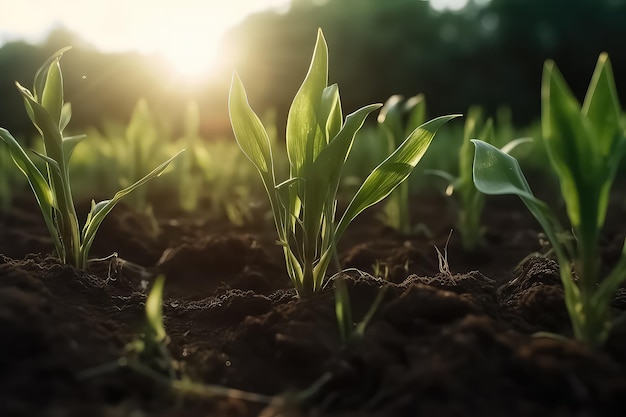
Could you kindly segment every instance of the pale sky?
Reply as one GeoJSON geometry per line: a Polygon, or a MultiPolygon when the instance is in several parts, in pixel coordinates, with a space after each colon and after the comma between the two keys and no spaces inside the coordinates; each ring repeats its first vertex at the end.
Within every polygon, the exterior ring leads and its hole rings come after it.
{"type": "Polygon", "coordinates": [[[177,70],[189,75],[209,69],[217,54],[217,45],[224,31],[240,22],[246,15],[263,9],[287,7],[290,0],[98,0],[4,0],[0,14],[0,43],[17,39],[24,39],[35,42],[45,39],[50,29],[62,26],[79,35],[89,43],[106,52],[137,51],[150,54],[156,53],[161,55],[173,64],[177,70]]]}
{"type": "MultiPolygon", "coordinates": [[[[51,29],[62,26],[77,34],[104,52],[118,52],[135,51],[151,54],[158,54],[170,62],[179,73],[187,75],[196,75],[210,70],[217,57],[219,39],[227,29],[237,24],[248,14],[269,8],[286,9],[290,1],[286,0],[4,0],[0,14],[0,43],[20,39],[35,42],[43,40],[51,29]]],[[[430,0],[433,7],[439,9],[445,8],[456,9],[463,7],[469,0],[430,0]]]]}

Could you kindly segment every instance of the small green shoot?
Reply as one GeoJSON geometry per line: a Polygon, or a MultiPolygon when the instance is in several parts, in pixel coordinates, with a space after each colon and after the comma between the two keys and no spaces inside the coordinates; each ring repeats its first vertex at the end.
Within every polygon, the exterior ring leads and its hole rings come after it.
{"type": "Polygon", "coordinates": [[[276,182],[276,170],[269,137],[261,121],[249,105],[244,87],[238,75],[234,73],[229,98],[229,113],[235,137],[241,149],[258,170],[268,194],[278,235],[279,244],[283,247],[288,274],[300,297],[307,297],[322,290],[329,264],[335,253],[337,243],[349,225],[362,211],[384,199],[400,184],[406,180],[427,149],[439,127],[457,116],[444,116],[430,121],[415,129],[395,151],[371,172],[354,196],[339,222],[335,221],[337,195],[343,167],[351,149],[356,133],[362,126],[368,114],[381,106],[377,104],[366,106],[343,118],[339,93],[337,85],[328,86],[328,54],[326,42],[320,29],[309,70],[291,106],[287,120],[286,147],[290,167],[289,178],[281,182],[276,182]]]}
{"type": "MultiPolygon", "coordinates": [[[[335,300],[335,310],[341,339],[343,344],[346,345],[363,337],[365,330],[378,310],[384,298],[388,287],[384,286],[380,288],[376,297],[365,315],[361,321],[355,325],[353,321],[349,292],[345,280],[342,276],[338,275],[333,279],[335,300]]],[[[368,274],[358,271],[356,271],[364,276],[368,276],[368,274]]],[[[376,279],[370,276],[371,279],[376,279]]]]}
{"type": "Polygon", "coordinates": [[[135,367],[145,368],[164,376],[172,380],[176,379],[178,367],[171,356],[167,347],[169,342],[163,321],[163,292],[165,279],[164,275],[159,275],[155,280],[146,301],[145,307],[146,319],[145,329],[140,338],[135,339],[127,348],[128,353],[124,360],[125,362],[132,361],[135,367]]]}
{"type": "MultiPolygon", "coordinates": [[[[127,345],[125,355],[116,361],[83,371],[78,375],[78,379],[86,379],[102,374],[116,371],[122,368],[127,368],[150,379],[164,387],[176,393],[186,397],[198,397],[202,398],[223,397],[258,403],[268,404],[278,399],[263,395],[231,388],[222,385],[195,383],[181,371],[179,363],[172,358],[168,349],[169,339],[163,323],[163,293],[165,276],[158,275],[146,300],[145,310],[146,318],[145,328],[141,335],[127,345]]],[[[303,392],[303,396],[307,393],[303,392]]]]}
{"type": "Polygon", "coordinates": [[[151,179],[160,175],[178,154],[163,163],[146,175],[115,194],[113,198],[96,203],[92,201],[91,210],[81,231],[77,217],[70,185],[69,162],[76,145],[84,139],[85,135],[65,137],[63,133],[71,118],[71,105],[64,102],[63,79],[60,64],[61,56],[70,48],[65,48],[51,56],[36,73],[32,92],[18,83],[17,87],[24,100],[26,111],[43,139],[44,153],[32,152],[45,163],[47,169],[46,176],[41,172],[22,145],[5,129],[0,128],[0,139],[8,146],[13,160],[19,169],[27,178],[34,193],[53,241],[57,255],[63,263],[70,264],[82,269],[86,267],[89,252],[99,226],[119,200],[151,179]]]}
{"type": "Polygon", "coordinates": [[[599,347],[604,344],[611,330],[610,303],[614,293],[626,279],[626,244],[618,262],[604,279],[600,279],[600,233],[605,221],[610,189],[620,162],[626,148],[626,131],[621,119],[621,111],[608,55],[604,52],[599,58],[582,107],[573,95],[553,62],[549,60],[544,66],[542,86],[542,130],[550,161],[560,180],[561,192],[575,239],[574,246],[567,239],[558,239],[562,229],[548,205],[534,196],[516,160],[487,143],[475,140],[474,181],[480,191],[487,194],[514,194],[519,196],[540,224],[551,243],[559,263],[561,278],[565,292],[565,300],[576,338],[593,347],[599,347]]]}

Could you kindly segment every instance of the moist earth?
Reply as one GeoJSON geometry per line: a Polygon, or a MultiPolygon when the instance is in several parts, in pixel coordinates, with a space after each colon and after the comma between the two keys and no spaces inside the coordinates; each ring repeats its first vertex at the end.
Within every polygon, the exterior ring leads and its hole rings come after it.
{"type": "MultiPolygon", "coordinates": [[[[361,320],[381,290],[386,287],[382,303],[361,338],[342,344],[336,319],[332,287],[309,299],[298,299],[289,281],[270,220],[237,227],[196,216],[183,221],[177,213],[160,213],[158,231],[123,205],[116,207],[102,225],[91,253],[96,260],[84,271],[60,264],[53,255],[51,242],[32,198],[24,198],[0,219],[0,416],[235,416],[384,416],[623,416],[626,393],[626,327],[618,321],[605,348],[595,351],[573,340],[557,264],[544,254],[537,225],[516,199],[492,198],[485,211],[486,245],[473,253],[464,252],[455,232],[446,248],[446,241],[453,224],[448,200],[428,195],[412,205],[414,222],[428,226],[406,237],[382,225],[376,210],[369,210],[349,228],[338,250],[348,288],[354,320],[361,320]],[[119,364],[133,342],[145,331],[145,301],[156,275],[166,275],[163,309],[169,351],[181,374],[198,384],[215,384],[274,398],[268,403],[249,401],[232,396],[181,395],[146,375],[119,364]],[[435,247],[447,250],[447,268],[441,268],[435,247]]],[[[616,263],[624,237],[616,223],[603,236],[603,261],[606,268],[616,263]]],[[[616,317],[626,309],[626,291],[620,288],[612,304],[616,317]]]]}

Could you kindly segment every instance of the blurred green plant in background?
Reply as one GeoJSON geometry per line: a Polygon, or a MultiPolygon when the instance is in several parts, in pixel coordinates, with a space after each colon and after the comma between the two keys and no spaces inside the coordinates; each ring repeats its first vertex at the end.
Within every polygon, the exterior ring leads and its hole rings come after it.
{"type": "MultiPolygon", "coordinates": [[[[394,151],[410,133],[426,121],[426,104],[424,96],[420,94],[406,99],[400,95],[391,96],[385,103],[381,109],[378,118],[380,134],[386,138],[388,145],[385,154],[388,155],[394,151]]],[[[381,216],[384,223],[403,234],[409,235],[412,231],[409,202],[409,179],[400,184],[386,199],[381,216]]]]}
{"type": "Polygon", "coordinates": [[[207,220],[227,221],[234,225],[241,226],[253,220],[252,209],[262,197],[262,186],[253,166],[249,165],[233,139],[225,138],[206,139],[200,136],[201,117],[198,102],[192,101],[187,103],[182,119],[182,132],[178,137],[175,133],[174,121],[152,111],[146,100],[137,101],[129,123],[125,125],[111,121],[105,123],[103,129],[89,128],[88,135],[92,139],[76,148],[73,170],[77,178],[75,189],[78,198],[90,195],[94,188],[101,193],[107,193],[133,180],[134,176],[141,172],[137,167],[148,166],[156,160],[173,155],[180,148],[188,149],[172,168],[171,174],[128,201],[128,206],[143,219],[144,226],[155,236],[159,233],[160,227],[156,219],[155,209],[169,215],[174,215],[178,212],[204,216],[207,220]]]}
{"type": "Polygon", "coordinates": [[[4,146],[0,146],[0,213],[4,213],[8,212],[14,201],[18,196],[27,190],[26,186],[27,182],[25,177],[19,171],[14,168],[12,158],[8,147],[4,146]]]}
{"type": "Polygon", "coordinates": [[[471,140],[478,138],[493,145],[501,144],[503,152],[508,153],[522,143],[529,142],[530,138],[523,138],[512,140],[505,135],[513,135],[514,129],[510,123],[510,111],[503,109],[498,112],[498,117],[503,123],[496,125],[491,117],[484,118],[484,110],[479,106],[473,106],[468,110],[463,129],[463,140],[458,150],[458,175],[440,169],[428,170],[429,173],[440,177],[447,181],[446,195],[455,198],[456,226],[460,233],[463,249],[469,252],[474,251],[484,245],[484,238],[485,228],[481,219],[485,203],[485,195],[478,191],[473,181],[473,171],[474,147],[471,140]]]}

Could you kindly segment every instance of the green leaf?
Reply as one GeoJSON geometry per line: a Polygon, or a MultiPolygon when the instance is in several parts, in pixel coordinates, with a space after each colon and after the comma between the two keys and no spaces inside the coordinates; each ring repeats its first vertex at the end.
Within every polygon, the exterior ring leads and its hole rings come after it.
{"type": "Polygon", "coordinates": [[[17,141],[7,130],[0,128],[0,139],[7,144],[12,157],[15,163],[25,176],[29,183],[42,213],[47,228],[53,240],[58,255],[61,256],[63,252],[63,247],[60,240],[52,214],[54,209],[54,201],[52,191],[44,176],[26,153],[24,149],[17,141]]]}
{"type": "MultiPolygon", "coordinates": [[[[446,171],[441,170],[429,169],[424,171],[425,174],[437,176],[445,180],[448,184],[450,186],[454,189],[456,187],[458,178],[451,174],[446,171]]],[[[450,195],[453,193],[447,194],[449,193],[445,194],[450,195]]]]}
{"type": "Polygon", "coordinates": [[[78,144],[84,140],[87,136],[83,134],[77,135],[64,138],[62,144],[65,164],[67,166],[75,148],[78,144]]]}
{"type": "Polygon", "coordinates": [[[72,110],[71,103],[67,102],[65,103],[64,103],[62,108],[60,120],[59,129],[61,132],[65,130],[71,119],[72,114],[72,110]]]}
{"type": "MultiPolygon", "coordinates": [[[[373,111],[380,107],[377,103],[362,108],[351,114],[347,118],[344,126],[334,140],[324,147],[311,167],[311,174],[307,176],[305,181],[304,229],[308,232],[317,234],[323,220],[324,215],[323,211],[325,206],[334,206],[343,166],[347,158],[357,132],[362,126],[367,116],[373,111]]],[[[332,222],[332,217],[327,220],[332,222]]]]}
{"type": "Polygon", "coordinates": [[[582,109],[582,114],[588,118],[592,125],[597,139],[593,144],[601,155],[607,156],[614,150],[616,141],[624,139],[620,124],[621,110],[617,94],[610,62],[607,54],[604,53],[599,56],[596,68],[592,77],[582,109]]]}
{"type": "Polygon", "coordinates": [[[329,191],[332,196],[336,195],[340,179],[343,166],[348,157],[357,132],[362,127],[367,116],[376,109],[380,108],[380,104],[373,104],[362,108],[347,116],[344,126],[334,139],[321,152],[313,164],[312,172],[316,174],[311,176],[310,180],[317,182],[319,186],[329,191]]]}
{"type": "Polygon", "coordinates": [[[42,106],[48,111],[58,128],[61,126],[61,117],[63,105],[63,79],[59,61],[59,58],[56,58],[49,67],[42,95],[41,102],[42,106]]]}
{"type": "Polygon", "coordinates": [[[378,122],[383,129],[385,129],[393,140],[390,146],[394,149],[400,144],[395,142],[396,140],[400,141],[405,136],[402,121],[404,98],[402,95],[391,95],[384,104],[378,116],[378,122]]]}
{"type": "Polygon", "coordinates": [[[401,183],[406,179],[420,160],[428,148],[437,131],[441,126],[459,115],[450,115],[436,118],[422,125],[413,131],[398,148],[369,175],[357,192],[346,210],[337,227],[336,239],[338,240],[352,220],[364,210],[385,198],[401,183]]]}
{"type": "Polygon", "coordinates": [[[163,322],[163,292],[165,277],[164,275],[158,275],[152,286],[150,293],[147,298],[145,307],[147,320],[150,331],[154,338],[154,342],[160,343],[164,341],[167,336],[163,322]]]}
{"type": "Polygon", "coordinates": [[[531,190],[517,160],[492,145],[480,140],[470,140],[475,146],[475,152],[473,170],[474,182],[478,190],[489,195],[493,195],[514,194],[526,199],[542,204],[543,203],[536,199],[531,190]]]}
{"type": "Polygon", "coordinates": [[[375,299],[368,310],[366,314],[363,318],[357,325],[355,329],[355,336],[359,337],[363,337],[365,330],[378,310],[382,302],[389,287],[387,286],[382,286],[379,290],[375,299]]]}
{"type": "Polygon", "coordinates": [[[275,186],[274,182],[273,163],[269,137],[260,119],[249,105],[245,89],[237,73],[234,73],[231,85],[229,100],[229,113],[235,137],[239,146],[248,159],[252,162],[259,171],[265,183],[266,188],[270,189],[275,186]]]}
{"type": "Polygon", "coordinates": [[[46,108],[36,101],[31,93],[17,82],[16,84],[24,99],[31,120],[42,136],[44,141],[46,155],[56,161],[62,166],[64,166],[62,147],[62,137],[58,125],[54,120],[46,108]]]}
{"type": "Polygon", "coordinates": [[[328,54],[327,45],[321,30],[318,30],[315,48],[308,72],[294,99],[289,111],[286,130],[286,146],[293,176],[301,176],[301,171],[307,160],[311,162],[316,158],[323,145],[324,138],[323,130],[326,126],[319,126],[327,121],[318,120],[323,93],[328,84],[328,54]]]}
{"type": "Polygon", "coordinates": [[[330,141],[338,134],[342,127],[343,120],[339,91],[337,85],[335,84],[325,88],[323,92],[321,110],[319,120],[321,122],[325,121],[325,135],[328,143],[330,141]]]}
{"type": "Polygon", "coordinates": [[[556,220],[552,218],[548,207],[545,203],[534,196],[526,179],[522,172],[518,162],[515,158],[503,152],[495,146],[479,140],[472,140],[476,148],[473,167],[474,184],[479,191],[488,195],[502,195],[511,194],[519,196],[532,214],[538,221],[558,254],[562,254],[557,234],[560,229],[556,220]]]}
{"type": "Polygon", "coordinates": [[[57,51],[45,61],[43,65],[39,68],[35,75],[34,80],[33,90],[34,96],[37,101],[41,102],[46,82],[48,76],[49,68],[53,63],[61,58],[63,54],[72,48],[68,46],[57,51]]]}
{"type": "Polygon", "coordinates": [[[526,143],[532,143],[534,139],[527,137],[523,137],[525,138],[518,138],[511,141],[506,144],[500,148],[501,151],[507,154],[509,154],[516,148],[520,145],[526,143]]]}
{"type": "Polygon", "coordinates": [[[337,277],[334,281],[335,309],[338,325],[342,342],[345,344],[349,342],[354,332],[354,326],[352,318],[350,299],[346,283],[342,277],[337,277]]]}
{"type": "Polygon", "coordinates": [[[48,164],[48,167],[56,176],[61,177],[63,176],[59,164],[53,159],[43,154],[36,151],[32,151],[34,155],[35,155],[41,159],[47,164],[48,164]]]}
{"type": "MultiPolygon", "coordinates": [[[[611,67],[607,53],[602,53],[599,58],[582,108],[582,114],[588,122],[588,130],[592,136],[587,138],[598,160],[597,173],[594,177],[597,179],[598,197],[596,227],[600,228],[604,224],[611,186],[620,163],[626,149],[625,131],[621,121],[621,110],[611,67]]],[[[585,195],[580,197],[585,199],[589,197],[585,195]]],[[[587,177],[587,172],[582,176],[587,177]]]]}
{"type": "Polygon", "coordinates": [[[592,196],[581,196],[581,185],[588,183],[598,183],[597,173],[600,163],[590,144],[589,137],[591,133],[588,126],[581,117],[579,104],[565,83],[553,62],[548,61],[544,66],[542,90],[542,130],[549,156],[553,166],[559,177],[561,184],[562,194],[565,200],[570,221],[576,229],[581,223],[581,206],[580,202],[582,198],[592,198],[592,196]]]}
{"type": "Polygon", "coordinates": [[[97,204],[92,203],[92,207],[82,231],[82,235],[80,251],[81,260],[80,258],[79,266],[84,268],[86,264],[88,254],[98,229],[102,222],[108,214],[123,197],[150,180],[161,175],[173,160],[181,154],[185,150],[181,150],[177,154],[170,158],[138,181],[127,187],[117,192],[112,199],[101,202],[97,204]]]}
{"type": "Polygon", "coordinates": [[[405,129],[405,137],[412,131],[416,128],[423,124],[426,120],[426,102],[424,94],[419,94],[409,98],[405,103],[404,107],[404,111],[409,112],[409,117],[405,129]]]}

